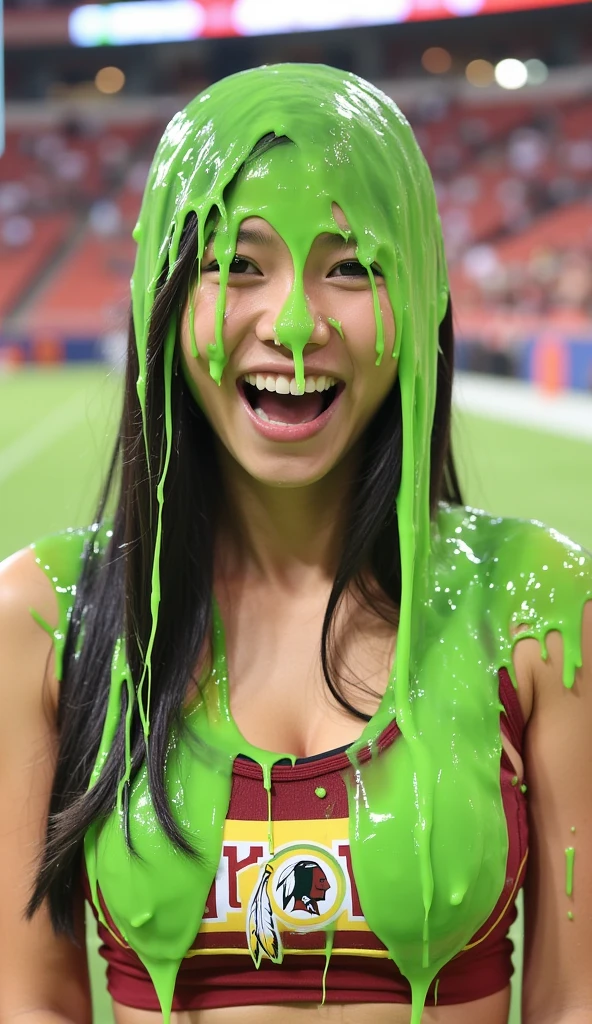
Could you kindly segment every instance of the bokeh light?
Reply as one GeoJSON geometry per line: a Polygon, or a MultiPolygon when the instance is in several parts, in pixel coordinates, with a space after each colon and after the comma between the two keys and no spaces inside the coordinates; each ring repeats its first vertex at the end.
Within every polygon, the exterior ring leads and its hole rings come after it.
{"type": "Polygon", "coordinates": [[[122,70],[113,66],[106,66],[98,71],[95,77],[95,85],[98,91],[104,94],[115,94],[121,91],[125,83],[125,76],[122,70]]]}
{"type": "Polygon", "coordinates": [[[527,81],[529,85],[539,85],[546,81],[549,73],[547,65],[541,60],[536,58],[532,58],[524,62],[527,70],[527,81]]]}
{"type": "Polygon", "coordinates": [[[497,84],[502,88],[511,90],[521,88],[526,84],[528,76],[527,68],[523,61],[513,58],[507,58],[496,64],[494,73],[497,84]]]}
{"type": "Polygon", "coordinates": [[[494,80],[494,68],[492,62],[482,59],[475,59],[468,64],[465,70],[465,77],[470,84],[477,87],[485,87],[490,85],[494,80]]]}
{"type": "Polygon", "coordinates": [[[437,46],[426,49],[422,56],[421,61],[423,68],[428,72],[432,74],[442,74],[448,72],[452,65],[452,59],[450,53],[445,49],[437,46]]]}

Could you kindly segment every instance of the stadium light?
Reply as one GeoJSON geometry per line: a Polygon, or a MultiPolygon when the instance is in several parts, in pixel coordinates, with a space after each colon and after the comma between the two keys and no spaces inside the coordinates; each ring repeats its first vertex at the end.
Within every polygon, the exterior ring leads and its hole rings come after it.
{"type": "Polygon", "coordinates": [[[206,16],[203,7],[195,0],[130,0],[130,2],[117,2],[109,5],[91,4],[76,8],[70,13],[68,26],[70,39],[76,46],[89,47],[104,45],[123,45],[188,40],[201,35],[206,16]]]}
{"type": "Polygon", "coordinates": [[[450,53],[442,47],[434,46],[424,51],[421,60],[422,65],[425,70],[432,74],[443,74],[449,71],[452,65],[452,59],[450,53]]]}
{"type": "Polygon", "coordinates": [[[490,61],[482,59],[475,59],[466,66],[465,73],[467,80],[471,85],[482,88],[490,85],[494,79],[494,68],[490,61]]]}
{"type": "Polygon", "coordinates": [[[413,0],[369,0],[363,5],[357,0],[301,0],[297,3],[263,3],[259,0],[236,0],[232,5],[231,18],[236,32],[243,36],[320,30],[399,22],[407,20],[414,6],[413,0]]]}
{"type": "Polygon", "coordinates": [[[125,75],[121,69],[113,66],[107,66],[100,69],[95,76],[95,85],[98,91],[104,94],[109,95],[115,94],[121,91],[125,83],[125,75]]]}
{"type": "Polygon", "coordinates": [[[526,66],[522,61],[512,58],[507,58],[496,64],[494,71],[496,81],[499,86],[505,89],[512,90],[521,88],[526,84],[528,77],[528,71],[526,66]]]}
{"type": "Polygon", "coordinates": [[[77,7],[69,14],[68,29],[70,41],[80,47],[185,41],[202,37],[217,38],[291,33],[398,23],[410,20],[425,20],[493,13],[500,10],[521,9],[565,3],[584,3],[590,0],[295,0],[149,0],[118,0],[112,3],[89,3],[77,7]]]}
{"type": "Polygon", "coordinates": [[[444,6],[451,14],[462,17],[480,14],[485,6],[484,0],[444,0],[444,6]]]}
{"type": "Polygon", "coordinates": [[[539,85],[546,81],[549,73],[547,65],[543,61],[536,58],[533,58],[525,61],[525,66],[527,70],[527,81],[529,85],[539,85]]]}

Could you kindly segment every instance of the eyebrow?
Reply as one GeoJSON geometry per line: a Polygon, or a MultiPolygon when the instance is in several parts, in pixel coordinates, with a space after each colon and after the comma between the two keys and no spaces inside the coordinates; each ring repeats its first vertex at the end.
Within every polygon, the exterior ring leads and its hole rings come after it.
{"type": "MultiPolygon", "coordinates": [[[[324,232],[316,237],[315,241],[328,248],[336,250],[357,247],[357,241],[351,233],[346,240],[340,233],[324,232]]],[[[273,243],[273,237],[263,230],[257,229],[250,229],[241,227],[238,232],[237,239],[237,244],[244,244],[269,245],[273,243]]]]}

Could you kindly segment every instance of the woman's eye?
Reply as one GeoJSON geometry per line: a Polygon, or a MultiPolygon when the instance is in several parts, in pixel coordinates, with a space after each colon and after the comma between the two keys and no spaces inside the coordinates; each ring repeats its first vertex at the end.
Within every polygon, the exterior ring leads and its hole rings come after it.
{"type": "MultiPolygon", "coordinates": [[[[368,278],[368,272],[366,267],[356,260],[349,260],[341,263],[334,267],[328,276],[331,277],[357,278],[368,278]]],[[[376,265],[372,265],[372,270],[375,275],[381,276],[380,268],[376,265]]]]}
{"type": "Polygon", "coordinates": [[[239,274],[244,275],[250,273],[259,273],[256,267],[247,259],[235,256],[230,265],[229,270],[230,274],[239,274]]]}
{"type": "MultiPolygon", "coordinates": [[[[249,260],[236,256],[231,262],[229,266],[229,274],[236,275],[258,274],[259,272],[255,266],[249,260]]],[[[203,272],[210,272],[217,273],[220,269],[218,262],[216,260],[212,260],[203,268],[203,272]]]]}

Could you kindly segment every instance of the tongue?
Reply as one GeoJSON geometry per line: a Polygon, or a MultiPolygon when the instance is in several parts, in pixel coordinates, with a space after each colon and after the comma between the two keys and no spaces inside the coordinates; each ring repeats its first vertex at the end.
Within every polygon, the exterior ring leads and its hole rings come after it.
{"type": "Polygon", "coordinates": [[[311,421],[321,414],[323,407],[323,394],[319,392],[306,393],[300,396],[285,395],[266,391],[258,391],[255,405],[264,412],[270,420],[291,424],[299,424],[311,421]]]}

